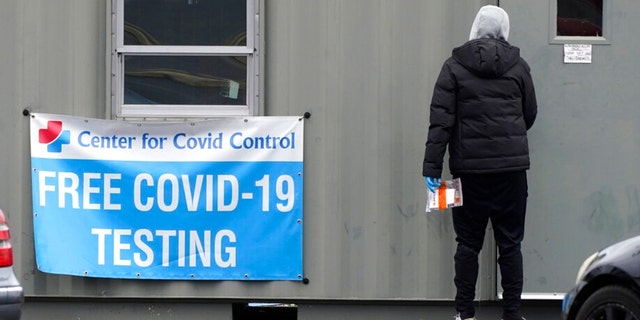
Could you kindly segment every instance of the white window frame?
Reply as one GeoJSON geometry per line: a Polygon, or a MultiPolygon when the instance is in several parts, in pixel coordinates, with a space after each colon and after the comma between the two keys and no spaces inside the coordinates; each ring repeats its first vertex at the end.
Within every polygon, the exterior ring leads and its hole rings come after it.
{"type": "Polygon", "coordinates": [[[611,44],[611,4],[612,0],[603,0],[602,27],[603,31],[603,35],[598,37],[596,36],[591,37],[577,36],[557,36],[557,20],[558,0],[549,0],[549,40],[550,44],[601,44],[606,45],[611,44]]]}
{"type": "Polygon", "coordinates": [[[260,70],[259,55],[259,6],[260,0],[247,0],[247,10],[246,21],[247,29],[246,46],[140,46],[124,45],[124,0],[112,0],[111,38],[113,50],[111,56],[111,113],[113,118],[143,118],[148,119],[161,118],[206,118],[232,116],[249,116],[258,115],[259,111],[260,70]],[[147,104],[124,104],[124,56],[153,56],[244,56],[247,60],[246,91],[246,105],[179,105],[147,104]]]}

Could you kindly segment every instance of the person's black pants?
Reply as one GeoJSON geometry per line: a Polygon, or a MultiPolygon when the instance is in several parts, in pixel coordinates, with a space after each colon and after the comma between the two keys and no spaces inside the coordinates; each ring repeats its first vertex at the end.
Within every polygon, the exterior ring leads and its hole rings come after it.
{"type": "Polygon", "coordinates": [[[520,310],[520,302],[523,284],[523,265],[521,249],[521,243],[523,239],[526,209],[526,202],[528,194],[526,171],[508,172],[509,173],[460,175],[462,187],[463,201],[463,206],[452,209],[454,229],[456,233],[457,248],[454,259],[455,263],[455,275],[454,280],[457,290],[455,301],[457,311],[461,314],[462,319],[474,317],[475,309],[473,303],[479,266],[478,257],[482,247],[489,219],[493,227],[495,241],[498,247],[498,262],[502,279],[501,283],[503,290],[503,320],[521,319],[520,310]]]}

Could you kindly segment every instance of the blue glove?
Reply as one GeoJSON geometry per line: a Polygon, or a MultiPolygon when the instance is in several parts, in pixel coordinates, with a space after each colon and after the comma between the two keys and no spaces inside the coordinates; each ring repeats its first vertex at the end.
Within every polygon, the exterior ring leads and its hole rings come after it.
{"type": "Polygon", "coordinates": [[[427,177],[425,177],[425,182],[427,187],[431,192],[435,193],[436,191],[439,187],[441,183],[441,178],[427,177]]]}

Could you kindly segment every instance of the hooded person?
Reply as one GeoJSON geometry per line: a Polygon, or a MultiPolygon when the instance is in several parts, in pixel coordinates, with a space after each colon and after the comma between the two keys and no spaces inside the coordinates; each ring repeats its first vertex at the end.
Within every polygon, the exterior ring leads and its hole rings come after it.
{"type": "Polygon", "coordinates": [[[443,166],[443,159],[448,147],[449,169],[452,177],[461,179],[464,206],[452,208],[453,225],[456,234],[457,248],[454,258],[456,295],[455,302],[457,319],[475,319],[475,309],[473,304],[478,273],[478,256],[481,251],[488,222],[491,221],[498,250],[503,292],[503,320],[522,319],[520,304],[523,282],[523,273],[521,245],[524,235],[524,225],[528,190],[526,172],[530,166],[527,132],[533,125],[537,112],[535,92],[529,66],[520,55],[520,49],[508,43],[510,24],[508,14],[501,8],[489,5],[481,8],[477,14],[470,31],[469,41],[453,49],[451,57],[445,61],[435,84],[430,107],[429,126],[422,171],[428,189],[433,192],[440,185],[443,166]]]}

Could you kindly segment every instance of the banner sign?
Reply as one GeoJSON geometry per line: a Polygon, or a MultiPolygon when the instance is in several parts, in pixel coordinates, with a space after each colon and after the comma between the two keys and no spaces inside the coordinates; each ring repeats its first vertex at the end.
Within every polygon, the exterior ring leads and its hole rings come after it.
{"type": "Polygon", "coordinates": [[[303,156],[303,119],[296,117],[263,117],[229,118],[183,123],[134,123],[35,113],[31,115],[31,147],[34,238],[38,270],[50,273],[92,277],[155,279],[232,280],[302,280],[303,156]]]}

